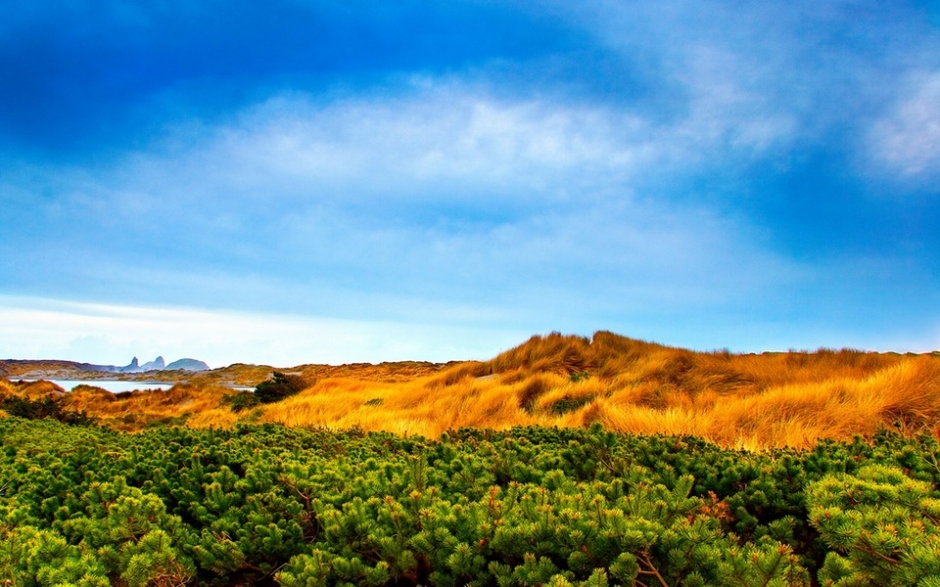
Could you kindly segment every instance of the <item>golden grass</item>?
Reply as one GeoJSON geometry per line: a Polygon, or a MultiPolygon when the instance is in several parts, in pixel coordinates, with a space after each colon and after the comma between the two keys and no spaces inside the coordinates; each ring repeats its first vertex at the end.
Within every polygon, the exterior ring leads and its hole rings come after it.
{"type": "Polygon", "coordinates": [[[779,446],[809,447],[822,438],[849,439],[856,435],[869,437],[882,428],[898,428],[908,433],[927,432],[937,434],[940,427],[940,357],[869,353],[851,350],[733,355],[726,352],[700,353],[643,342],[600,331],[591,339],[553,334],[533,339],[488,361],[456,364],[438,373],[398,383],[368,383],[352,378],[324,380],[289,400],[264,408],[260,420],[295,426],[351,427],[435,436],[450,428],[481,427],[504,429],[519,425],[584,426],[597,421],[609,429],[638,434],[694,434],[725,446],[755,449],[779,446]]]}
{"type": "Polygon", "coordinates": [[[9,382],[4,380],[0,380],[0,400],[4,399],[11,396],[16,395],[14,385],[9,382]]]}
{"type": "Polygon", "coordinates": [[[222,410],[228,413],[223,417],[216,413],[213,417],[213,411],[219,412],[224,396],[233,393],[231,389],[217,386],[201,387],[178,383],[168,390],[145,390],[114,394],[103,389],[88,385],[79,386],[63,398],[65,408],[84,412],[111,427],[122,430],[135,431],[156,423],[196,425],[192,422],[203,424],[197,427],[223,426],[231,426],[235,419],[230,410],[222,410]]]}
{"type": "Polygon", "coordinates": [[[64,389],[48,381],[36,381],[17,385],[17,395],[33,400],[42,399],[48,397],[61,397],[66,393],[64,389]]]}
{"type": "MultiPolygon", "coordinates": [[[[849,439],[856,435],[870,437],[883,427],[910,433],[940,433],[940,356],[861,352],[850,350],[733,355],[727,352],[697,353],[599,332],[590,338],[557,335],[537,336],[487,362],[467,362],[444,365],[416,362],[339,366],[305,365],[284,371],[303,375],[312,385],[295,397],[235,414],[222,400],[233,391],[204,378],[168,390],[115,395],[86,385],[65,397],[69,409],[82,410],[119,429],[136,430],[153,423],[186,425],[194,428],[231,427],[240,421],[277,422],[290,426],[352,428],[436,437],[446,430],[467,427],[502,429],[528,425],[572,427],[600,423],[606,428],[636,434],[696,435],[725,446],[754,449],[782,446],[808,448],[822,438],[849,439]]],[[[56,392],[0,382],[0,396],[56,392]]],[[[257,366],[234,366],[225,377],[238,374],[258,378],[257,366]]]]}

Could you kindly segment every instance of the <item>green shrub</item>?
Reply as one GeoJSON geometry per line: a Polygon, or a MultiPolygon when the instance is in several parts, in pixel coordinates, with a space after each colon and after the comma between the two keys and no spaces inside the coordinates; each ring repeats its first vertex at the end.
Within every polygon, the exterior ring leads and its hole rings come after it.
{"type": "Polygon", "coordinates": [[[820,583],[836,586],[863,586],[936,584],[940,579],[940,505],[935,487],[929,483],[912,479],[898,468],[879,465],[872,465],[861,468],[856,475],[838,475],[828,476],[810,486],[806,494],[811,524],[818,529],[823,540],[833,551],[828,553],[819,575],[820,583]]]}
{"type": "Polygon", "coordinates": [[[240,412],[247,409],[253,408],[260,403],[259,397],[253,392],[245,391],[241,391],[234,394],[224,396],[222,403],[230,408],[234,412],[240,412]]]}
{"type": "Polygon", "coordinates": [[[0,404],[0,409],[4,410],[8,415],[32,420],[41,419],[53,419],[71,425],[91,425],[95,424],[95,418],[87,415],[84,411],[80,412],[64,411],[60,402],[52,397],[48,397],[32,400],[13,396],[5,398],[0,404]]]}
{"type": "Polygon", "coordinates": [[[570,373],[569,379],[572,383],[576,383],[588,380],[591,376],[590,372],[586,371],[582,371],[578,372],[570,373]]]}
{"type": "Polygon", "coordinates": [[[262,382],[256,386],[254,394],[261,403],[271,403],[279,401],[287,397],[297,394],[309,385],[305,379],[297,375],[285,374],[278,372],[273,372],[271,379],[262,382]]]}
{"type": "Polygon", "coordinates": [[[585,396],[572,398],[570,397],[565,397],[555,401],[551,404],[549,408],[552,413],[556,415],[562,415],[566,413],[574,411],[593,401],[594,397],[593,395],[589,395],[585,396]]]}

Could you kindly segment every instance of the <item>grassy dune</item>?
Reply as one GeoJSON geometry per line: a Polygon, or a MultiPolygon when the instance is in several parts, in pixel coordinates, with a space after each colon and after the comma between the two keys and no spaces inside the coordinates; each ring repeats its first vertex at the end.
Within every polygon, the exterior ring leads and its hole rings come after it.
{"type": "MultiPolygon", "coordinates": [[[[856,435],[869,436],[886,427],[910,433],[940,433],[940,356],[932,355],[904,355],[847,350],[736,355],[725,352],[699,353],[630,339],[600,331],[590,339],[556,334],[537,336],[489,361],[448,364],[402,363],[380,365],[304,366],[291,369],[309,379],[311,385],[293,398],[235,414],[223,400],[230,390],[207,382],[177,386],[168,392],[138,392],[116,396],[93,388],[82,388],[63,399],[69,409],[82,410],[122,429],[136,430],[150,423],[184,423],[192,427],[230,427],[240,420],[302,426],[380,430],[434,437],[451,428],[470,427],[505,429],[520,425],[583,426],[598,422],[610,429],[639,434],[694,434],[728,447],[756,449],[778,446],[810,447],[820,438],[849,439],[856,435]]],[[[5,384],[0,393],[18,393],[14,386],[5,384]]]]}
{"type": "Polygon", "coordinates": [[[302,393],[265,409],[259,420],[288,424],[360,428],[435,436],[451,427],[487,427],[503,429],[518,425],[581,426],[599,422],[609,429],[640,434],[695,434],[725,446],[755,449],[774,446],[809,447],[821,438],[849,439],[857,434],[871,436],[881,427],[898,427],[908,432],[936,432],[940,422],[940,357],[866,353],[850,350],[741,355],[722,352],[700,353],[637,341],[600,331],[591,339],[557,335],[537,337],[485,363],[460,363],[438,374],[391,386],[348,379],[327,379],[302,393]]]}

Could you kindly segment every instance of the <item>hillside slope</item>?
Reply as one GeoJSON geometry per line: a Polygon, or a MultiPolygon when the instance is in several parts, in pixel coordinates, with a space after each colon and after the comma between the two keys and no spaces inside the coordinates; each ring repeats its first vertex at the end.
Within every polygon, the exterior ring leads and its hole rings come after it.
{"type": "Polygon", "coordinates": [[[600,331],[590,339],[556,334],[532,337],[529,341],[486,362],[470,362],[454,365],[434,375],[394,385],[339,378],[325,378],[297,396],[263,409],[258,419],[298,426],[358,427],[434,436],[450,428],[481,427],[504,429],[519,425],[582,426],[597,422],[612,430],[643,434],[694,434],[726,446],[753,448],[776,446],[808,447],[822,437],[848,439],[857,434],[871,436],[882,427],[935,434],[940,423],[940,357],[933,355],[904,355],[847,350],[736,355],[727,352],[699,353],[631,339],[600,331]]]}
{"type": "Polygon", "coordinates": [[[256,383],[271,374],[268,367],[238,365],[196,376],[168,392],[138,392],[116,396],[93,388],[82,389],[62,399],[73,410],[84,410],[119,428],[133,430],[157,421],[183,423],[193,427],[229,427],[239,421],[278,422],[293,426],[381,430],[434,437],[447,430],[468,427],[503,429],[528,425],[576,427],[599,423],[608,429],[639,434],[696,435],[727,447],[755,449],[778,446],[810,447],[821,438],[850,439],[856,435],[871,437],[881,428],[937,435],[940,424],[940,356],[834,350],[736,355],[726,352],[701,353],[637,340],[600,331],[591,338],[555,334],[536,336],[488,361],[435,364],[419,362],[337,366],[305,365],[286,370],[308,380],[307,389],[280,402],[238,412],[230,409],[233,391],[220,385],[238,381],[256,383]]]}

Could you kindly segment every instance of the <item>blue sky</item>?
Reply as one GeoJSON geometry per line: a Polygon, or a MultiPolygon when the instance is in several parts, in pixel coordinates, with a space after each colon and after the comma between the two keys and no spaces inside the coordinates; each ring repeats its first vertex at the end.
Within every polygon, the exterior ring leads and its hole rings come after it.
{"type": "Polygon", "coordinates": [[[200,358],[214,365],[488,358],[536,333],[606,330],[676,346],[748,352],[825,347],[923,352],[940,346],[940,3],[855,1],[419,2],[205,1],[12,0],[0,11],[0,356],[124,363],[133,355],[200,358]]]}

